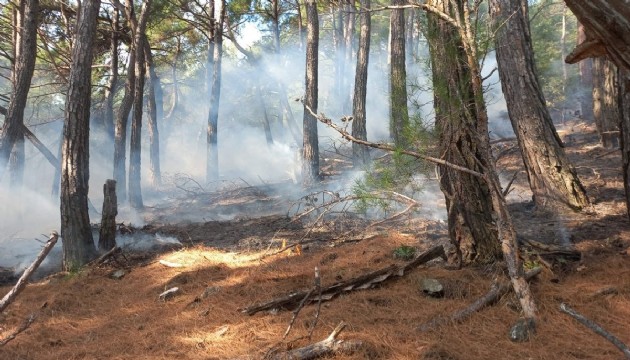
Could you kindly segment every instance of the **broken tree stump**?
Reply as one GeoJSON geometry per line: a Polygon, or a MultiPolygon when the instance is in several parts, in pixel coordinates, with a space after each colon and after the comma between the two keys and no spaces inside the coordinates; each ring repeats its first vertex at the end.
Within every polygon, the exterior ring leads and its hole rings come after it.
{"type": "Polygon", "coordinates": [[[117,206],[116,185],[116,181],[109,178],[103,186],[104,196],[101,225],[99,233],[99,241],[98,246],[101,251],[108,251],[116,247],[116,224],[117,206]]]}
{"type": "Polygon", "coordinates": [[[409,270],[439,257],[446,259],[446,255],[442,246],[436,246],[416,257],[414,260],[402,265],[392,265],[348,280],[342,281],[326,287],[322,287],[320,292],[316,294],[311,290],[298,291],[263,303],[253,305],[241,310],[241,312],[251,315],[261,311],[275,309],[295,309],[303,300],[305,305],[318,301],[327,301],[342,293],[351,291],[371,288],[390,279],[403,276],[409,270]]]}

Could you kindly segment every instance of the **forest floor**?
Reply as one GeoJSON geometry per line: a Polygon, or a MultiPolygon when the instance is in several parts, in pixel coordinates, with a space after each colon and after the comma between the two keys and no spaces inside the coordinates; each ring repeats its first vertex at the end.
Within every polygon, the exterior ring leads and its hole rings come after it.
{"type": "MultiPolygon", "coordinates": [[[[488,291],[498,274],[497,267],[469,267],[459,270],[447,270],[444,260],[435,260],[377,287],[343,294],[322,304],[317,317],[318,305],[307,305],[300,312],[287,339],[282,339],[294,313],[281,308],[248,316],[240,309],[296,291],[312,288],[316,266],[324,286],[405,261],[394,258],[393,252],[402,245],[416,247],[417,253],[448,242],[445,223],[418,215],[398,222],[378,224],[352,217],[315,224],[307,221],[290,222],[285,215],[296,201],[287,200],[275,186],[235,186],[217,194],[187,187],[181,196],[145,211],[145,228],[121,227],[127,232],[175,236],[183,245],[168,244],[152,251],[124,251],[99,265],[74,273],[57,274],[29,285],[13,304],[0,316],[0,340],[36,311],[35,323],[0,350],[1,359],[261,359],[274,352],[300,347],[326,338],[342,320],[349,324],[338,339],[362,341],[357,351],[330,357],[343,359],[622,359],[620,350],[558,309],[564,301],[630,345],[630,228],[624,200],[620,152],[599,147],[593,126],[577,122],[558,127],[593,204],[586,212],[559,214],[532,210],[526,175],[514,141],[497,144],[498,166],[506,182],[519,170],[509,200],[518,234],[528,240],[572,246],[583,253],[580,261],[557,259],[530,283],[539,308],[538,333],[527,343],[512,343],[508,337],[509,328],[519,319],[519,306],[512,293],[459,324],[447,324],[425,333],[415,329],[436,316],[450,314],[469,305],[488,291]],[[444,298],[424,296],[418,284],[425,278],[437,279],[445,286],[444,298]],[[167,300],[157,299],[160,293],[176,285],[182,292],[167,300]],[[294,244],[301,239],[308,240],[301,246],[278,252],[282,244],[294,244]],[[112,272],[123,269],[126,274],[119,280],[111,278],[112,272]],[[164,260],[181,267],[167,267],[158,260],[164,260]],[[309,328],[318,318],[310,340],[309,328]]],[[[9,291],[9,285],[0,288],[0,295],[9,291]]]]}

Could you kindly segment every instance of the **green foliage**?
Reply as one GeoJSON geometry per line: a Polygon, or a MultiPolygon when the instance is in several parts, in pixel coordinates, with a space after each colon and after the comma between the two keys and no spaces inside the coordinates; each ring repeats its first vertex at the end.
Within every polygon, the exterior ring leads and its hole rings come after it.
{"type": "Polygon", "coordinates": [[[394,258],[401,259],[407,261],[413,259],[414,256],[416,252],[416,248],[411,246],[403,245],[401,245],[394,250],[393,253],[394,258]]]}

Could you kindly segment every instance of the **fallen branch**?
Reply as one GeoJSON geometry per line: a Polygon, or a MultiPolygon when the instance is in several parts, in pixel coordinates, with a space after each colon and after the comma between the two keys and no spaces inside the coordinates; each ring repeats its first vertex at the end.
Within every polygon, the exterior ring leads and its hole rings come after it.
{"type": "Polygon", "coordinates": [[[121,247],[116,246],[115,247],[105,253],[98,258],[92,261],[85,266],[90,267],[94,267],[99,265],[105,261],[108,258],[121,251],[121,247]]]}
{"type": "MultiPolygon", "coordinates": [[[[478,311],[494,303],[512,289],[512,284],[507,282],[501,283],[496,282],[492,284],[490,291],[465,308],[458,310],[450,316],[446,317],[441,316],[433,319],[417,327],[417,330],[424,332],[449,323],[455,323],[460,322],[468,318],[478,311]]],[[[525,279],[530,280],[541,272],[543,268],[537,267],[525,273],[525,279]]]]}
{"type": "Polygon", "coordinates": [[[438,257],[446,258],[444,250],[442,246],[436,246],[420,255],[413,260],[403,265],[394,265],[367,273],[358,277],[336,283],[332,285],[322,288],[320,294],[312,294],[307,297],[306,296],[311,290],[300,291],[276,298],[266,302],[250,306],[240,311],[242,312],[251,315],[261,311],[275,309],[294,309],[305,298],[305,305],[318,301],[327,301],[342,293],[351,291],[371,288],[378,284],[382,283],[391,278],[403,276],[409,270],[425,263],[438,257]]]}
{"type": "Polygon", "coordinates": [[[53,231],[50,235],[49,239],[34,262],[26,269],[19,279],[16,284],[0,301],[0,314],[4,311],[8,305],[12,303],[20,292],[24,289],[30,277],[35,271],[57,242],[59,236],[57,232],[53,231]]]}
{"type": "Polygon", "coordinates": [[[36,318],[36,313],[32,313],[22,324],[22,325],[15,330],[8,336],[1,340],[0,341],[0,346],[4,346],[5,345],[9,342],[14,339],[22,332],[29,328],[36,318]]]}
{"type": "Polygon", "coordinates": [[[351,341],[337,340],[337,336],[342,332],[347,325],[343,320],[326,339],[310,345],[300,348],[284,352],[275,353],[265,359],[276,360],[305,360],[312,359],[340,352],[347,352],[357,350],[363,343],[359,341],[351,341]]]}
{"type": "Polygon", "coordinates": [[[620,340],[616,337],[608,332],[600,326],[591,320],[585,317],[577,312],[568,305],[564,303],[561,303],[560,308],[561,311],[573,317],[582,324],[590,329],[597,334],[603,337],[614,345],[623,352],[626,358],[630,359],[630,348],[620,340]]]}

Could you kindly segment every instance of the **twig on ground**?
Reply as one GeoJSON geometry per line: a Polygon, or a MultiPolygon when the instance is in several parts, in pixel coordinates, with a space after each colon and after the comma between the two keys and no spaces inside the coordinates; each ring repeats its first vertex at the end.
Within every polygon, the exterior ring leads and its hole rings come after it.
{"type": "MultiPolygon", "coordinates": [[[[502,283],[494,282],[491,287],[490,291],[465,308],[458,310],[448,317],[439,316],[417,327],[417,330],[424,332],[449,323],[456,323],[464,320],[471,316],[476,312],[494,303],[512,289],[512,284],[508,282],[502,283]]],[[[527,272],[525,275],[526,280],[530,280],[541,272],[543,268],[537,267],[527,272]]]]}
{"type": "Polygon", "coordinates": [[[0,313],[2,313],[6,308],[9,305],[13,302],[19,293],[23,290],[27,283],[30,277],[35,271],[39,266],[44,259],[52,249],[56,243],[59,237],[58,233],[54,230],[50,235],[49,240],[42,249],[40,253],[35,260],[24,272],[19,279],[16,284],[0,301],[0,313]]]}
{"type": "Polygon", "coordinates": [[[286,339],[286,338],[291,330],[298,315],[304,306],[306,301],[311,295],[314,291],[316,289],[312,288],[308,292],[304,297],[297,307],[293,312],[293,314],[290,323],[285,332],[283,336],[283,340],[286,339]]]}
{"type": "Polygon", "coordinates": [[[565,303],[561,303],[560,308],[561,311],[573,317],[579,322],[590,329],[597,334],[603,337],[617,347],[624,354],[626,358],[630,359],[630,348],[615,336],[610,333],[604,329],[596,323],[577,312],[565,303]]]}
{"type": "Polygon", "coordinates": [[[313,331],[317,325],[319,319],[321,307],[322,297],[321,279],[319,269],[318,267],[315,267],[315,288],[318,292],[318,302],[314,321],[310,328],[308,336],[309,340],[311,339],[313,331]]]}
{"type": "Polygon", "coordinates": [[[121,251],[121,248],[117,246],[114,247],[96,259],[87,264],[87,267],[95,267],[99,265],[105,261],[108,258],[112,256],[121,251]]]}
{"type": "Polygon", "coordinates": [[[5,345],[12,340],[13,340],[22,332],[29,328],[36,318],[36,313],[32,313],[22,324],[22,325],[15,330],[9,335],[3,339],[0,340],[0,346],[4,346],[5,345]]]}
{"type": "Polygon", "coordinates": [[[508,183],[503,191],[503,195],[504,197],[508,195],[509,194],[511,190],[511,186],[515,180],[520,171],[516,171],[513,175],[511,180],[508,183]]]}

